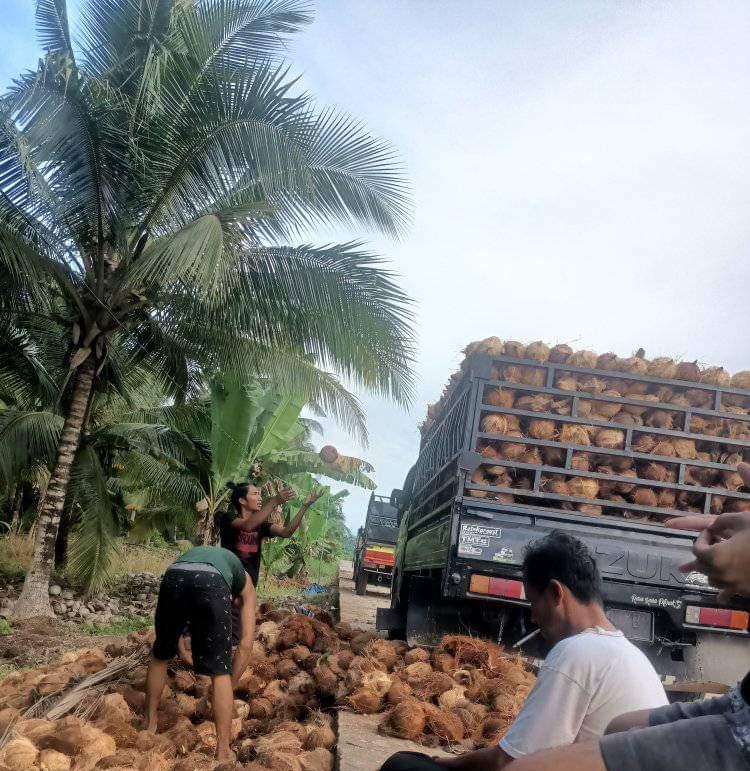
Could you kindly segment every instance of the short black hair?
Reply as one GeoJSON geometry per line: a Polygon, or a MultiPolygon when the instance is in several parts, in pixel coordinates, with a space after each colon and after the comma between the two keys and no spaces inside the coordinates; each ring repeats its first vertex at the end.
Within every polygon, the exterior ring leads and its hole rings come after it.
{"type": "Polygon", "coordinates": [[[557,580],[568,588],[576,599],[586,604],[595,603],[602,604],[601,576],[594,560],[587,546],[580,540],[563,531],[555,530],[548,535],[531,543],[527,548],[523,563],[523,573],[524,581],[538,592],[543,592],[552,580],[557,580]]]}

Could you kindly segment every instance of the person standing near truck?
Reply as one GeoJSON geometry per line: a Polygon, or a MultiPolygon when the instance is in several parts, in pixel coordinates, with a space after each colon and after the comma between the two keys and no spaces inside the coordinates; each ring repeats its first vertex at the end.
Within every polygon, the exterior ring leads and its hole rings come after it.
{"type": "Polygon", "coordinates": [[[255,594],[254,587],[237,556],[225,549],[208,546],[199,546],[185,552],[167,569],[162,580],[155,615],[155,640],[147,673],[144,729],[156,733],[158,704],[167,680],[167,664],[178,653],[178,641],[187,625],[190,629],[193,666],[197,673],[212,677],[212,702],[217,738],[216,759],[221,762],[233,760],[234,754],[230,748],[230,738],[233,697],[232,680],[244,671],[250,659],[255,629],[255,594]],[[234,603],[239,609],[242,633],[233,656],[231,633],[231,610],[234,603]]]}
{"type": "Polygon", "coordinates": [[[600,575],[593,557],[581,541],[562,531],[555,531],[530,545],[523,561],[523,579],[526,597],[530,601],[533,619],[552,648],[540,670],[536,683],[517,717],[497,746],[471,752],[450,759],[434,759],[420,753],[401,752],[394,755],[383,766],[381,771],[441,771],[446,767],[463,771],[498,771],[519,758],[547,748],[594,740],[603,734],[610,721],[625,710],[660,707],[667,704],[666,694],[657,674],[645,655],[608,621],[602,604],[600,575]]]}
{"type": "MultiPolygon", "coordinates": [[[[678,703],[651,710],[638,710],[620,716],[613,720],[601,740],[596,743],[542,752],[512,763],[506,771],[685,771],[750,771],[750,671],[727,695],[684,704],[678,703]]],[[[720,598],[726,601],[735,596],[750,598],[750,511],[712,516],[687,516],[671,519],[665,523],[668,527],[700,531],[694,546],[695,561],[681,568],[685,572],[696,570],[706,575],[711,585],[721,590],[720,598]]],[[[750,488],[750,464],[740,463],[737,468],[746,486],[750,488]]]]}

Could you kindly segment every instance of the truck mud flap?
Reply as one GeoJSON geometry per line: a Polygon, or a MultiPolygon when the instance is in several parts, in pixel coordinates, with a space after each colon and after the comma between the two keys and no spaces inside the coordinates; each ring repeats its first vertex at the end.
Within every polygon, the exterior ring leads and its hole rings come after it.
{"type": "Polygon", "coordinates": [[[398,609],[380,607],[376,609],[376,630],[388,632],[400,630],[404,628],[404,621],[402,612],[398,609]]]}

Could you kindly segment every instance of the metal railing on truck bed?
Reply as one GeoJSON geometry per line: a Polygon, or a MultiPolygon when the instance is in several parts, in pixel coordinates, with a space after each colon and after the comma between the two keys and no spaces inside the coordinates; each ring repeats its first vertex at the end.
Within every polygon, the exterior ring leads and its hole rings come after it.
{"type": "Polygon", "coordinates": [[[569,514],[576,519],[598,514],[620,526],[660,525],[665,518],[692,513],[750,508],[750,494],[740,491],[734,474],[736,462],[750,453],[750,391],[706,384],[506,357],[475,356],[462,379],[424,435],[409,494],[412,527],[459,498],[491,504],[499,500],[510,508],[552,509],[558,515],[569,514]],[[619,486],[630,499],[555,493],[548,489],[551,480],[589,479],[601,486],[619,486]],[[547,440],[529,436],[523,430],[530,420],[550,420],[564,434],[566,426],[580,426],[575,443],[556,436],[547,440]],[[484,430],[489,415],[509,415],[522,431],[509,434],[484,430]],[[497,406],[484,401],[494,388],[513,393],[513,406],[497,406]],[[615,446],[596,446],[589,435],[601,428],[615,433],[615,446]],[[648,488],[661,497],[657,506],[638,503],[632,491],[648,488]],[[618,408],[612,419],[591,416],[602,404],[609,413],[618,408]],[[607,463],[634,467],[635,473],[616,473],[607,463]],[[535,451],[517,457],[518,447],[535,451]],[[581,456],[595,460],[587,470],[581,456]],[[502,450],[511,446],[515,457],[507,457],[502,450]],[[530,396],[518,407],[520,396],[530,396]],[[721,480],[734,489],[718,486],[721,480]],[[661,505],[673,497],[673,505],[661,505]],[[506,468],[511,478],[501,473],[506,468]]]}

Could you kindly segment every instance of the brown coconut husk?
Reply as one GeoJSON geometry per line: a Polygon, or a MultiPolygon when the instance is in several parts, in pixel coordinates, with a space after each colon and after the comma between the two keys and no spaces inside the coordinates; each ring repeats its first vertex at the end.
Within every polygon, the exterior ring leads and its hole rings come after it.
{"type": "Polygon", "coordinates": [[[385,673],[379,670],[375,670],[364,674],[362,680],[362,687],[366,689],[374,691],[380,698],[384,698],[392,684],[392,677],[385,673]]]}
{"type": "Polygon", "coordinates": [[[519,460],[520,462],[532,465],[542,465],[542,456],[539,448],[532,446],[526,446],[524,451],[519,460]]]}
{"type": "Polygon", "coordinates": [[[521,359],[525,357],[526,346],[522,343],[513,340],[504,342],[502,353],[506,356],[521,359]]]}
{"type": "Polygon", "coordinates": [[[624,471],[632,468],[633,463],[633,459],[626,456],[611,456],[608,461],[613,470],[614,473],[619,474],[624,471]]]}
{"type": "Polygon", "coordinates": [[[620,371],[635,374],[645,375],[648,371],[648,362],[643,358],[637,356],[633,356],[628,358],[618,360],[618,364],[617,369],[620,371]]]}
{"type": "Polygon", "coordinates": [[[737,471],[723,471],[721,474],[721,486],[728,490],[734,491],[738,491],[744,486],[744,481],[737,471]]]}
{"type": "Polygon", "coordinates": [[[525,358],[543,363],[549,360],[550,352],[550,348],[542,341],[536,341],[529,344],[526,349],[524,358],[525,358]]]}
{"type": "Polygon", "coordinates": [[[592,428],[576,424],[563,424],[560,431],[560,437],[559,441],[564,444],[583,445],[591,445],[589,429],[592,428]]]}
{"type": "MultiPolygon", "coordinates": [[[[523,443],[511,442],[501,442],[499,446],[500,447],[501,457],[506,460],[519,460],[525,451],[527,446],[523,443]]],[[[516,438],[523,438],[521,431],[509,431],[506,435],[516,438]]]]}
{"type": "Polygon", "coordinates": [[[280,633],[278,643],[278,647],[282,649],[287,648],[292,648],[298,645],[306,646],[308,649],[312,648],[316,638],[311,620],[306,616],[295,613],[284,619],[279,626],[280,633]]]}
{"type": "Polygon", "coordinates": [[[553,440],[557,435],[557,428],[554,421],[545,419],[530,419],[528,423],[527,430],[530,437],[542,440],[553,440]]]}
{"type": "Polygon", "coordinates": [[[431,660],[433,667],[436,672],[452,675],[456,668],[455,659],[448,653],[435,649],[433,652],[431,660]]]}
{"type": "Polygon", "coordinates": [[[700,382],[721,387],[728,387],[731,383],[731,377],[727,371],[721,366],[713,366],[707,368],[701,373],[700,382]]]}
{"type": "Polygon", "coordinates": [[[730,382],[732,388],[744,390],[750,390],[750,371],[746,370],[747,371],[739,371],[732,376],[730,382]]]}
{"type": "Polygon", "coordinates": [[[601,378],[594,376],[583,376],[579,382],[579,390],[585,392],[595,394],[600,394],[607,390],[607,381],[601,378]]]}
{"type": "Polygon", "coordinates": [[[290,659],[282,659],[276,666],[276,677],[279,679],[288,680],[299,673],[300,669],[294,661],[290,659]]]}
{"type": "Polygon", "coordinates": [[[591,460],[588,453],[581,451],[577,451],[572,453],[571,462],[571,469],[581,471],[590,471],[591,467],[591,460]]]}
{"type": "Polygon", "coordinates": [[[700,368],[697,364],[697,360],[693,362],[681,362],[677,364],[675,374],[675,379],[690,382],[700,382],[701,372],[700,368]]]}
{"type": "Polygon", "coordinates": [[[428,700],[436,698],[445,692],[451,689],[455,684],[451,676],[447,674],[439,672],[434,672],[422,680],[412,684],[414,694],[417,698],[428,700]]]}
{"type": "MultiPolygon", "coordinates": [[[[629,495],[635,489],[636,485],[628,482],[618,481],[615,485],[615,492],[622,495],[629,495]]],[[[622,471],[618,472],[620,476],[632,477],[637,480],[637,472],[633,469],[623,469],[622,471]]]]}
{"type": "Polygon", "coordinates": [[[594,499],[598,497],[599,485],[598,480],[584,477],[570,477],[567,481],[571,496],[594,499]]]}
{"type": "Polygon", "coordinates": [[[496,388],[487,388],[484,395],[484,403],[497,407],[508,408],[513,407],[515,398],[515,392],[506,388],[496,387],[496,388]]]}
{"type": "Polygon", "coordinates": [[[542,491],[557,495],[571,495],[570,490],[566,481],[556,477],[549,477],[542,480],[541,487],[542,491]]]}
{"type": "Polygon", "coordinates": [[[562,448],[554,447],[540,447],[542,457],[546,465],[560,467],[564,466],[565,460],[565,452],[562,448]]]}
{"type": "Polygon", "coordinates": [[[697,459],[697,451],[695,441],[691,439],[677,438],[672,438],[672,443],[677,457],[685,459],[697,459]]]}
{"type": "Polygon", "coordinates": [[[744,499],[728,498],[725,503],[724,507],[724,511],[729,512],[737,513],[739,512],[750,511],[750,500],[744,499]]]}
{"type": "Polygon", "coordinates": [[[43,750],[38,757],[39,767],[45,771],[69,771],[71,767],[71,759],[67,756],[54,750],[43,750]]]}
{"type": "Polygon", "coordinates": [[[603,510],[600,505],[585,503],[575,503],[575,510],[580,513],[585,514],[589,516],[602,516],[603,510]]]}
{"type": "Polygon", "coordinates": [[[645,479],[652,480],[650,481],[665,482],[667,475],[667,469],[661,464],[653,462],[649,462],[641,468],[640,476],[645,479]]]}
{"type": "Polygon", "coordinates": [[[518,365],[506,365],[501,369],[502,380],[512,383],[523,384],[524,380],[524,372],[526,368],[518,365]]]}
{"type": "Polygon", "coordinates": [[[555,388],[565,391],[578,391],[578,380],[573,374],[567,373],[562,373],[555,378],[555,388]]]}
{"type": "Polygon", "coordinates": [[[411,686],[406,682],[395,676],[392,681],[391,687],[390,687],[386,696],[386,699],[389,704],[395,705],[412,697],[413,692],[411,686]]]}
{"type": "Polygon", "coordinates": [[[651,453],[654,455],[669,457],[676,457],[676,452],[674,446],[670,440],[664,439],[658,439],[651,453]]]}
{"type": "Polygon", "coordinates": [[[353,711],[359,714],[373,714],[380,711],[383,699],[380,695],[371,689],[359,688],[347,697],[346,701],[353,711]]]}
{"type": "Polygon", "coordinates": [[[423,706],[414,699],[407,699],[398,704],[388,712],[379,727],[381,733],[403,739],[414,741],[421,736],[426,726],[426,718],[423,706]]]}
{"type": "Polygon", "coordinates": [[[538,394],[530,395],[526,394],[518,397],[515,401],[514,406],[516,409],[534,412],[547,412],[552,402],[552,397],[545,394],[538,394]]]}
{"type": "Polygon", "coordinates": [[[517,430],[517,423],[513,420],[510,420],[516,416],[509,416],[497,413],[491,413],[484,416],[480,423],[480,430],[485,433],[500,435],[505,435],[512,430],[517,430]]]}
{"type": "Polygon", "coordinates": [[[609,352],[598,356],[596,362],[596,369],[608,371],[618,371],[619,358],[616,354],[609,352]]]}
{"type": "Polygon", "coordinates": [[[377,638],[376,634],[372,632],[361,632],[353,636],[350,642],[350,647],[355,656],[360,656],[364,655],[368,645],[372,640],[377,638]]]}
{"type": "Polygon", "coordinates": [[[425,731],[429,732],[438,737],[441,741],[450,745],[460,742],[464,736],[464,727],[462,721],[455,714],[444,711],[432,704],[426,703],[423,706],[426,720],[425,731]]]}
{"type": "Polygon", "coordinates": [[[634,415],[623,410],[620,410],[612,419],[613,423],[626,426],[642,426],[643,424],[642,417],[634,415]]]}
{"type": "Polygon", "coordinates": [[[713,406],[713,395],[711,392],[701,389],[687,389],[684,394],[690,406],[697,408],[708,408],[713,406]]]}
{"type": "Polygon", "coordinates": [[[584,369],[596,369],[597,367],[598,356],[593,352],[585,350],[580,350],[573,353],[568,360],[568,362],[571,366],[584,369]]]}
{"type": "MultiPolygon", "coordinates": [[[[650,409],[646,406],[642,405],[625,404],[621,406],[621,411],[626,412],[636,417],[641,417],[650,409]]],[[[657,397],[652,394],[633,394],[627,393],[627,397],[641,401],[650,402],[654,402],[658,401],[657,397]]]]}
{"type": "Polygon", "coordinates": [[[646,426],[666,429],[673,429],[674,414],[672,412],[664,410],[649,410],[644,415],[644,423],[646,426]]]}
{"type": "Polygon", "coordinates": [[[381,639],[374,639],[365,647],[365,655],[373,659],[385,668],[386,671],[392,671],[397,661],[397,654],[391,642],[381,639]]]}
{"type": "Polygon", "coordinates": [[[497,745],[507,731],[512,721],[503,716],[490,713],[482,720],[479,726],[473,737],[476,746],[480,748],[492,747],[497,745]]]}
{"type": "Polygon", "coordinates": [[[423,648],[417,647],[410,650],[405,654],[404,659],[406,665],[412,664],[418,662],[424,662],[429,663],[431,659],[431,656],[430,652],[423,648]]]}
{"type": "Polygon", "coordinates": [[[273,704],[268,698],[262,697],[258,697],[248,701],[249,711],[249,717],[262,720],[272,717],[274,710],[273,704]]]}
{"type": "Polygon", "coordinates": [[[571,414],[572,403],[571,399],[565,398],[553,399],[548,409],[549,412],[563,416],[571,414]]]}
{"type": "Polygon", "coordinates": [[[548,359],[551,363],[560,364],[564,363],[568,361],[573,352],[572,348],[566,344],[557,344],[550,350],[548,359]]]}
{"type": "Polygon", "coordinates": [[[675,491],[668,489],[660,489],[657,493],[657,506],[660,508],[673,508],[676,500],[676,495],[675,491]]]}
{"type": "Polygon", "coordinates": [[[658,507],[658,498],[656,492],[651,488],[643,487],[639,487],[630,495],[630,500],[635,504],[643,506],[654,507],[658,507]]]}
{"type": "Polygon", "coordinates": [[[623,431],[615,429],[610,429],[600,428],[594,435],[593,442],[595,446],[607,449],[621,449],[624,445],[625,435],[623,431]]]}
{"type": "Polygon", "coordinates": [[[648,364],[647,373],[649,376],[667,379],[675,379],[677,370],[677,366],[673,359],[666,357],[658,357],[651,360],[648,364]]]}
{"type": "Polygon", "coordinates": [[[332,771],[334,762],[333,754],[326,748],[320,747],[309,751],[303,752],[299,757],[299,761],[302,771],[332,771]]]}
{"type": "Polygon", "coordinates": [[[633,451],[644,454],[651,454],[657,442],[656,436],[649,434],[638,434],[634,436],[631,446],[633,451]]]}

